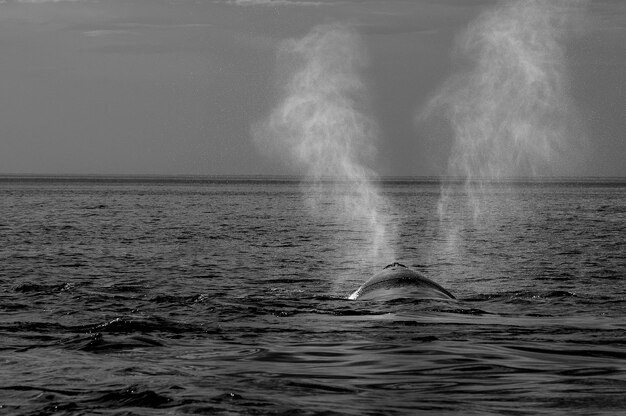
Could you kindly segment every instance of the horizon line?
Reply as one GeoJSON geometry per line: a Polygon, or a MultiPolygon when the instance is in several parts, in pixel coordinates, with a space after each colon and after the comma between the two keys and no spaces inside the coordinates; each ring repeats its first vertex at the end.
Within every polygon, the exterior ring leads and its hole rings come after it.
{"type": "MultiPolygon", "coordinates": [[[[308,183],[317,182],[327,183],[340,182],[350,182],[350,179],[338,178],[329,176],[316,179],[303,175],[251,174],[100,174],[52,174],[30,173],[0,173],[0,181],[35,181],[39,180],[60,181],[117,181],[121,182],[132,181],[146,181],[197,182],[247,182],[258,181],[301,182],[308,183]]],[[[395,182],[450,183],[491,183],[495,184],[536,183],[563,183],[586,182],[606,182],[611,183],[622,182],[626,183],[626,177],[612,176],[543,176],[539,177],[517,176],[498,178],[474,178],[470,180],[462,176],[436,175],[386,175],[369,178],[370,182],[377,183],[384,182],[391,183],[395,182]]]]}

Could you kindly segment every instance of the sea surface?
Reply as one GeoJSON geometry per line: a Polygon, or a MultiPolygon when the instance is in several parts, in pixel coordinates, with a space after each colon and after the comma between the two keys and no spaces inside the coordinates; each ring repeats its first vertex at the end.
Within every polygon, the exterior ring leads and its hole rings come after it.
{"type": "MultiPolygon", "coordinates": [[[[437,209],[442,185],[433,181],[382,181],[379,190],[395,209],[393,218],[398,230],[396,260],[427,275],[454,293],[458,300],[349,301],[345,297],[386,264],[372,264],[365,254],[349,259],[345,253],[368,252],[359,231],[312,213],[300,184],[293,180],[165,178],[0,178],[0,415],[167,415],[172,414],[251,415],[626,415],[626,181],[553,181],[546,183],[513,183],[484,189],[481,218],[471,220],[457,216],[441,221],[437,209]]],[[[464,199],[464,188],[451,186],[450,198],[464,199]]]]}

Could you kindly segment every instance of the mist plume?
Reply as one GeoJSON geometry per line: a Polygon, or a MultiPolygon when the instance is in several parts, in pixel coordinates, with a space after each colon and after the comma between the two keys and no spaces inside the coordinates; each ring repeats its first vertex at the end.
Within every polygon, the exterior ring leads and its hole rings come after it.
{"type": "MultiPolygon", "coordinates": [[[[451,125],[454,137],[446,174],[465,180],[470,203],[476,217],[480,211],[480,193],[485,183],[513,178],[551,175],[565,165],[577,138],[572,101],[568,95],[569,81],[563,45],[570,23],[583,3],[579,1],[539,0],[523,0],[501,3],[480,15],[458,39],[456,53],[469,61],[469,67],[451,78],[431,101],[424,116],[432,116],[436,111],[443,110],[451,125]]],[[[445,211],[446,189],[441,199],[445,211]]]]}
{"type": "Polygon", "coordinates": [[[351,243],[344,244],[351,262],[377,267],[393,259],[389,214],[390,207],[373,181],[377,174],[367,165],[373,161],[376,151],[377,126],[367,114],[365,107],[367,96],[361,72],[367,63],[367,57],[358,35],[351,27],[341,24],[315,26],[304,38],[284,41],[280,46],[278,58],[282,84],[282,93],[279,102],[266,120],[253,126],[253,136],[259,146],[281,156],[306,176],[304,190],[312,212],[330,221],[341,221],[348,230],[358,230],[364,240],[360,248],[351,243]]]}

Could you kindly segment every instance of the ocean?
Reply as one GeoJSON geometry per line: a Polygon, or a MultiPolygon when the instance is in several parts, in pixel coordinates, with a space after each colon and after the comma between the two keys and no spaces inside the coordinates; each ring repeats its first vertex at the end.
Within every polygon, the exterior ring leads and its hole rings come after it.
{"type": "MultiPolygon", "coordinates": [[[[391,180],[379,182],[380,192],[395,209],[393,219],[398,230],[396,260],[422,273],[452,291],[457,300],[399,299],[384,302],[346,300],[347,295],[387,264],[372,264],[359,231],[311,212],[299,181],[277,178],[240,178],[2,177],[0,189],[0,414],[24,415],[168,415],[172,414],[269,415],[616,415],[626,411],[626,181],[573,180],[495,184],[484,192],[482,217],[476,222],[456,217],[442,222],[437,211],[442,186],[435,181],[391,180]]],[[[450,193],[452,200],[465,197],[460,186],[450,193]]]]}

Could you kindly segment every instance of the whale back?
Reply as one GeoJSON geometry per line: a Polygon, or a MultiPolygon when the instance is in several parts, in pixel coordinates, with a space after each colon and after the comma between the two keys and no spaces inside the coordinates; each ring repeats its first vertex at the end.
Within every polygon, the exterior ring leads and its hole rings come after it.
{"type": "Polygon", "coordinates": [[[398,263],[393,263],[374,276],[366,282],[357,290],[348,297],[352,300],[389,300],[398,298],[449,299],[455,299],[451,293],[441,286],[418,272],[398,263]]]}

